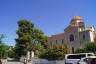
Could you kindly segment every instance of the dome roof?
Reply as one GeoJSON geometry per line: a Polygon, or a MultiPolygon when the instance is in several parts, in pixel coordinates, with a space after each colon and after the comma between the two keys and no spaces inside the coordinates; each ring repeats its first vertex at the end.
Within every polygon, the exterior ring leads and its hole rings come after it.
{"type": "Polygon", "coordinates": [[[74,16],[76,17],[73,17],[70,23],[72,25],[76,25],[80,23],[80,25],[82,21],[84,24],[84,20],[80,17],[78,16],[74,16]]]}
{"type": "Polygon", "coordinates": [[[82,20],[82,18],[78,16],[76,16],[71,19],[73,20],[82,20]]]}

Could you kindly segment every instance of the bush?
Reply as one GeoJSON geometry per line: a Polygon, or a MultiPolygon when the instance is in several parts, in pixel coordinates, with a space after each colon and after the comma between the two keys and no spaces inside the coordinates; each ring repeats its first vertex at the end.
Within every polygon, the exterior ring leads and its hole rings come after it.
{"type": "Polygon", "coordinates": [[[10,51],[8,51],[8,57],[13,58],[19,58],[19,56],[12,50],[10,51]]]}
{"type": "Polygon", "coordinates": [[[39,57],[42,58],[44,58],[50,60],[60,60],[64,59],[66,53],[70,53],[69,52],[67,45],[62,46],[64,45],[55,45],[49,48],[49,49],[44,51],[40,53],[39,57]]]}
{"type": "Polygon", "coordinates": [[[89,52],[85,49],[79,48],[74,52],[77,53],[86,53],[89,52]]]}
{"type": "Polygon", "coordinates": [[[86,42],[85,49],[90,52],[94,52],[95,54],[96,50],[96,42],[88,42],[87,44],[86,42]]]}

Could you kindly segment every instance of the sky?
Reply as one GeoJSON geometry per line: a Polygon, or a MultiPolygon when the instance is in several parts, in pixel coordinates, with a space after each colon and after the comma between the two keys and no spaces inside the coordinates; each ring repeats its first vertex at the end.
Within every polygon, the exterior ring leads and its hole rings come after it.
{"type": "Polygon", "coordinates": [[[96,0],[0,0],[0,34],[4,34],[5,35],[5,39],[4,37],[3,41],[5,44],[14,46],[15,45],[15,41],[14,39],[18,37],[16,33],[16,30],[18,30],[18,26],[17,22],[22,19],[25,19],[30,21],[35,24],[35,27],[41,30],[45,33],[45,35],[49,36],[60,33],[63,33],[65,28],[68,26],[71,20],[74,16],[79,16],[85,20],[85,21],[86,26],[92,26],[96,27],[96,0]]]}

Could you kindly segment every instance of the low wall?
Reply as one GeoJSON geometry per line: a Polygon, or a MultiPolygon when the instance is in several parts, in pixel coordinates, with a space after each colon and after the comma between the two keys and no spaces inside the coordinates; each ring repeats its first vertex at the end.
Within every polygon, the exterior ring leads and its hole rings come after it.
{"type": "Polygon", "coordinates": [[[37,64],[65,64],[65,61],[63,60],[49,61],[45,59],[32,59],[32,63],[37,64]]]}

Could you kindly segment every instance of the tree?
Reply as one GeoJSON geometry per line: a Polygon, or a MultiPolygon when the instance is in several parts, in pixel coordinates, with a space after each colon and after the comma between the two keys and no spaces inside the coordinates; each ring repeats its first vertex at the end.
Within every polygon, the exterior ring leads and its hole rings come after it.
{"type": "Polygon", "coordinates": [[[2,58],[6,58],[7,54],[7,49],[5,44],[3,43],[2,42],[3,37],[4,39],[4,35],[2,33],[0,36],[0,60],[2,58]]]}
{"type": "Polygon", "coordinates": [[[79,48],[74,52],[77,53],[86,53],[89,52],[85,49],[79,48]]]}
{"type": "Polygon", "coordinates": [[[18,38],[14,40],[16,40],[16,45],[15,49],[16,47],[15,51],[18,55],[19,56],[26,55],[27,51],[27,47],[32,41],[32,35],[31,37],[32,33],[32,29],[34,26],[35,25],[26,20],[21,20],[19,21],[18,22],[18,27],[19,25],[17,32],[16,33],[18,34],[18,38]]]}
{"type": "Polygon", "coordinates": [[[66,44],[64,45],[54,45],[47,50],[46,50],[42,52],[41,53],[39,56],[40,58],[44,58],[50,60],[60,60],[64,59],[65,54],[69,53],[69,50],[67,45],[66,44]]]}
{"type": "Polygon", "coordinates": [[[15,52],[20,56],[21,56],[25,55],[24,56],[28,53],[26,52],[29,51],[35,50],[33,51],[41,49],[39,47],[43,48],[44,47],[47,45],[45,44],[47,40],[47,38],[42,31],[34,27],[34,24],[27,20],[21,20],[19,21],[18,22],[18,27],[19,25],[17,32],[16,33],[18,34],[18,38],[14,40],[16,40],[15,52]]]}
{"type": "Polygon", "coordinates": [[[44,33],[40,30],[36,28],[34,28],[32,33],[33,37],[33,42],[37,43],[38,45],[39,43],[45,48],[46,48],[48,44],[47,41],[48,37],[44,35],[44,33]]]}
{"type": "Polygon", "coordinates": [[[90,52],[94,52],[95,54],[96,50],[96,42],[88,42],[87,44],[86,42],[85,49],[90,52]]]}

